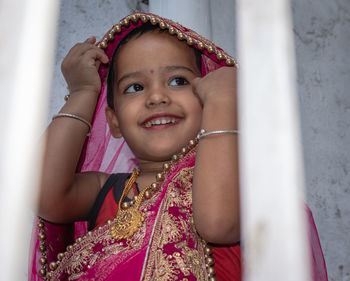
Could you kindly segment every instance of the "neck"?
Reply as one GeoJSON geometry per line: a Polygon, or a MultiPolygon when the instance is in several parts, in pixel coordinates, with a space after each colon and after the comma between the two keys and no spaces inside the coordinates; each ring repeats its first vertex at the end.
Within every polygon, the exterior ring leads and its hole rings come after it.
{"type": "Polygon", "coordinates": [[[157,173],[162,172],[163,168],[163,164],[168,161],[162,161],[158,162],[143,160],[138,159],[138,163],[141,175],[154,175],[154,177],[157,173]]]}
{"type": "Polygon", "coordinates": [[[162,172],[163,170],[163,164],[169,161],[162,161],[158,162],[142,160],[138,159],[138,164],[140,172],[140,176],[138,177],[137,181],[141,190],[147,186],[148,186],[154,182],[155,182],[156,178],[156,174],[162,172]]]}

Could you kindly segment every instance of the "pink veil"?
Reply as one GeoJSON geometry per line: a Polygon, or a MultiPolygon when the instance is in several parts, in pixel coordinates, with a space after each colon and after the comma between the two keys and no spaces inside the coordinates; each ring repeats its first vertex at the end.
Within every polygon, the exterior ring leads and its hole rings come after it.
{"type": "MultiPolygon", "coordinates": [[[[134,156],[123,139],[116,139],[111,136],[105,116],[105,109],[107,105],[107,99],[106,95],[107,89],[106,82],[106,78],[108,74],[109,65],[101,65],[99,72],[102,83],[102,87],[92,124],[92,128],[90,136],[86,140],[77,171],[102,171],[108,173],[125,172],[129,172],[137,165],[134,156]]],[[[151,14],[141,12],[137,12],[124,18],[110,29],[102,39],[97,43],[100,48],[104,49],[105,53],[111,58],[120,41],[133,29],[147,22],[158,26],[162,29],[166,29],[171,34],[202,52],[202,75],[204,76],[208,73],[223,66],[230,66],[237,67],[235,60],[220,48],[193,31],[184,27],[179,24],[167,19],[151,14]]],[[[43,280],[43,276],[50,270],[50,263],[57,260],[57,254],[65,251],[66,247],[74,242],[75,239],[85,235],[87,231],[87,222],[79,222],[69,225],[59,225],[50,223],[37,218],[34,223],[32,237],[28,270],[28,280],[43,280]]],[[[327,276],[322,251],[311,213],[307,208],[310,220],[310,239],[313,255],[313,259],[315,280],[322,281],[327,280],[327,276]]]]}

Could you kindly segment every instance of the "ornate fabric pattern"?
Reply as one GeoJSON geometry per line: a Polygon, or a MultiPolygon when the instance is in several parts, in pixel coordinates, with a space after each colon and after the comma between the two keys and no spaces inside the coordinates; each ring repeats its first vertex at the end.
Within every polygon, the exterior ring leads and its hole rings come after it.
{"type": "Polygon", "coordinates": [[[192,190],[191,190],[193,175],[194,153],[190,153],[193,154],[182,162],[185,167],[182,167],[168,185],[166,193],[159,211],[159,217],[154,227],[154,233],[149,250],[149,254],[142,280],[207,280],[207,276],[205,266],[203,248],[205,245],[198,235],[194,227],[191,208],[192,206],[192,190]],[[189,168],[187,164],[192,164],[189,168]]]}
{"type": "MultiPolygon", "coordinates": [[[[145,221],[140,229],[134,234],[129,242],[124,239],[120,240],[113,239],[110,233],[110,228],[114,222],[105,225],[87,234],[83,239],[79,239],[74,245],[69,248],[64,257],[59,263],[58,267],[50,276],[50,280],[93,280],[97,281],[110,280],[121,270],[126,266],[141,266],[140,259],[144,264],[144,271],[141,275],[141,280],[207,280],[203,249],[205,245],[196,232],[193,222],[191,209],[192,205],[192,194],[191,190],[193,175],[193,166],[195,162],[195,151],[191,150],[178,164],[172,167],[164,181],[161,189],[156,192],[152,198],[143,202],[140,209],[145,215],[145,221]]],[[[140,276],[133,276],[139,280],[140,276]]]]}
{"type": "Polygon", "coordinates": [[[146,201],[141,205],[141,209],[145,216],[145,222],[137,232],[136,232],[128,243],[125,239],[118,241],[112,239],[110,232],[110,228],[114,221],[99,228],[94,231],[90,232],[80,241],[78,240],[66,253],[56,270],[51,273],[50,280],[101,280],[105,280],[117,266],[136,255],[142,253],[142,248],[146,248],[149,240],[151,236],[151,232],[155,217],[157,207],[160,203],[160,192],[156,192],[153,197],[146,201]]]}

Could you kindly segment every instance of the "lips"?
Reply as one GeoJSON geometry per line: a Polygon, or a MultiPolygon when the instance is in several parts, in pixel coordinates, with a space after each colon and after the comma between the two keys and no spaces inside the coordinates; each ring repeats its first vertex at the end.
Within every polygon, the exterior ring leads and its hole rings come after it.
{"type": "Polygon", "coordinates": [[[178,123],[182,118],[183,117],[172,114],[166,114],[161,113],[163,114],[155,114],[145,119],[141,124],[142,127],[149,128],[162,128],[172,126],[178,123]]]}

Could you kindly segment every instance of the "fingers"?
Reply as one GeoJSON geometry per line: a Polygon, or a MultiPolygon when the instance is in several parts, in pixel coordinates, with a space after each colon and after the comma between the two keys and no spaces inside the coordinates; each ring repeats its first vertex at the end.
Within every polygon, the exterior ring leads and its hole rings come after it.
{"type": "Polygon", "coordinates": [[[91,37],[84,41],[86,42],[78,43],[74,46],[72,48],[68,53],[66,57],[63,62],[63,68],[66,65],[70,66],[71,64],[75,64],[79,62],[82,59],[89,62],[89,64],[97,65],[95,61],[98,61],[105,64],[109,61],[108,57],[104,52],[104,51],[96,46],[95,45],[96,39],[95,37],[91,37]]]}
{"type": "Polygon", "coordinates": [[[103,63],[106,64],[108,63],[109,59],[108,57],[103,50],[99,49],[98,49],[96,53],[95,59],[97,59],[103,63]]]}
{"type": "Polygon", "coordinates": [[[96,38],[97,37],[93,36],[89,38],[84,42],[87,43],[94,44],[96,42],[96,38]]]}
{"type": "Polygon", "coordinates": [[[98,48],[94,48],[87,50],[83,55],[83,57],[87,59],[87,60],[91,59],[97,62],[97,61],[101,62],[105,64],[108,63],[109,60],[107,55],[104,52],[104,51],[98,48]]]}
{"type": "Polygon", "coordinates": [[[236,80],[236,70],[232,67],[223,67],[221,68],[209,73],[205,76],[201,78],[195,78],[191,81],[193,93],[199,98],[203,105],[213,100],[217,100],[219,98],[225,100],[229,100],[236,95],[236,87],[237,89],[236,80]]]}
{"type": "Polygon", "coordinates": [[[80,56],[84,54],[87,51],[91,49],[100,49],[92,43],[90,43],[87,41],[86,41],[82,43],[78,43],[72,47],[67,56],[80,56]]]}
{"type": "Polygon", "coordinates": [[[96,45],[95,47],[96,37],[93,36],[87,39],[83,42],[78,43],[73,46],[68,53],[67,56],[80,56],[84,54],[87,51],[91,49],[96,49],[100,50],[96,45]]]}

